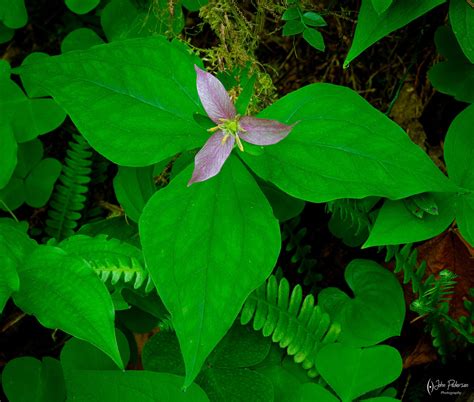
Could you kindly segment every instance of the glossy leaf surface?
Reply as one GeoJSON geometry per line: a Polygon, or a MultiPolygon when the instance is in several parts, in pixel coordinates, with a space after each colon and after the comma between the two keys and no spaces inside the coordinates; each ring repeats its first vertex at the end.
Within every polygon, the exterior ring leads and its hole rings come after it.
{"type": "Polygon", "coordinates": [[[146,261],[159,294],[171,314],[184,358],[188,386],[199,372],[204,361],[232,324],[247,296],[264,281],[274,267],[280,248],[280,234],[278,222],[274,217],[270,206],[253,178],[237,158],[230,156],[219,175],[205,182],[186,187],[193,167],[186,168],[165,188],[154,195],[144,209],[140,221],[140,232],[146,261]]]}

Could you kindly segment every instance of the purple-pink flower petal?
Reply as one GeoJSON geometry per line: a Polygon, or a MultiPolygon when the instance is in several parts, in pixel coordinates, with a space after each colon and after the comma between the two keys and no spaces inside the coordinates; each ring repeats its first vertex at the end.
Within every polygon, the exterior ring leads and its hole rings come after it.
{"type": "Polygon", "coordinates": [[[229,135],[225,137],[223,132],[219,130],[215,134],[211,136],[199,152],[195,155],[195,165],[192,177],[188,183],[188,186],[196,182],[202,182],[218,174],[232,151],[234,145],[235,139],[233,136],[229,135]]]}
{"type": "Polygon", "coordinates": [[[244,132],[240,131],[239,133],[239,137],[246,142],[257,145],[269,145],[277,143],[286,137],[294,126],[292,125],[286,125],[275,120],[263,119],[249,116],[245,116],[240,119],[239,123],[244,132]]]}
{"type": "Polygon", "coordinates": [[[204,108],[210,118],[217,124],[221,123],[220,119],[233,119],[236,115],[236,110],[226,90],[221,82],[211,74],[204,71],[195,65],[195,69],[197,74],[197,88],[199,97],[204,108]]]}

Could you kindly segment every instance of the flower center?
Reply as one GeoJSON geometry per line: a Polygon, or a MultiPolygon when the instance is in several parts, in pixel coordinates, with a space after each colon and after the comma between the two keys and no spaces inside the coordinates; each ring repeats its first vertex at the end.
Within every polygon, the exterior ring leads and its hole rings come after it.
{"type": "Polygon", "coordinates": [[[221,123],[214,127],[208,130],[210,132],[214,132],[219,130],[223,130],[222,131],[224,135],[222,139],[222,144],[225,144],[230,136],[233,136],[240,151],[244,151],[243,146],[238,134],[245,131],[240,126],[239,122],[240,116],[238,115],[232,119],[219,119],[221,123]]]}

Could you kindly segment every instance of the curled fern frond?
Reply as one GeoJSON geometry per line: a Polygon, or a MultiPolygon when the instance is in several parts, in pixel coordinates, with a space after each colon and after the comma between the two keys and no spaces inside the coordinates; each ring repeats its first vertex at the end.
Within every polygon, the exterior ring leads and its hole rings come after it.
{"type": "Polygon", "coordinates": [[[73,134],[73,138],[68,145],[67,155],[63,169],[51,199],[45,229],[47,234],[59,241],[72,235],[81,217],[86,201],[91,172],[91,164],[92,150],[83,137],[77,134],[73,134]]]}
{"type": "Polygon", "coordinates": [[[340,331],[340,326],[336,323],[332,323],[328,314],[322,311],[320,307],[314,304],[314,297],[310,294],[303,299],[302,288],[298,285],[294,287],[290,295],[290,287],[288,281],[283,277],[278,284],[276,277],[271,276],[266,283],[253,292],[247,299],[242,310],[240,320],[243,325],[247,324],[253,320],[253,329],[262,331],[264,336],[271,336],[273,342],[279,343],[280,347],[287,348],[287,353],[294,356],[295,362],[302,364],[305,369],[309,370],[308,374],[314,378],[318,374],[314,367],[316,354],[322,345],[336,341],[340,331]]]}
{"type": "Polygon", "coordinates": [[[131,286],[135,289],[143,289],[146,293],[152,290],[154,286],[150,276],[146,269],[141,250],[132,245],[113,238],[108,238],[104,235],[100,235],[96,237],[91,237],[83,235],[74,235],[61,242],[58,246],[70,254],[75,255],[87,261],[97,273],[103,282],[113,287],[122,286],[131,286]]]}

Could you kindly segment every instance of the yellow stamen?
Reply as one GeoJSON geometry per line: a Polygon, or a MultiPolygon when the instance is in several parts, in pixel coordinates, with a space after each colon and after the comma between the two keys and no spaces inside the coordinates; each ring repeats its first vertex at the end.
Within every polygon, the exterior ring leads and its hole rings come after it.
{"type": "Polygon", "coordinates": [[[235,137],[237,145],[240,151],[243,152],[244,150],[243,146],[240,139],[238,135],[236,133],[235,137]]]}
{"type": "Polygon", "coordinates": [[[226,134],[226,136],[225,134],[221,141],[221,144],[224,145],[227,141],[230,136],[230,134],[226,134]]]}

